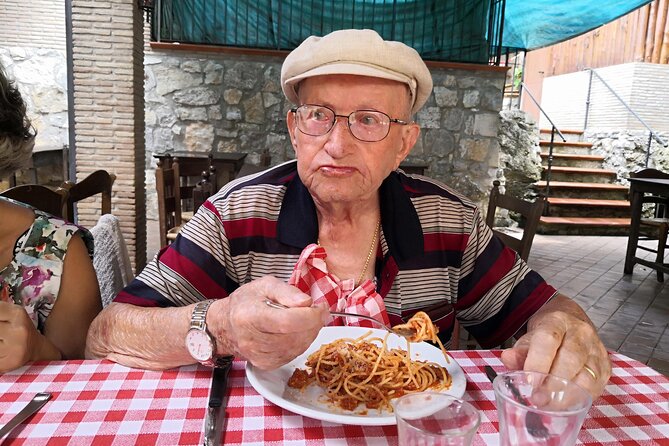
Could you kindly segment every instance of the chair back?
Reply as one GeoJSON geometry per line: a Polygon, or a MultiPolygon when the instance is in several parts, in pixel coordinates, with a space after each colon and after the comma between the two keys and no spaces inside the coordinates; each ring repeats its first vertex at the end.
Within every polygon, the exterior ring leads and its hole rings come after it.
{"type": "Polygon", "coordinates": [[[34,184],[29,184],[12,187],[0,193],[3,196],[29,205],[44,212],[48,213],[54,216],[67,219],[65,215],[65,206],[68,195],[68,191],[62,188],[54,189],[45,186],[34,184]]]}
{"type": "Polygon", "coordinates": [[[247,163],[243,163],[240,169],[235,178],[239,178],[256,173],[266,170],[271,164],[271,156],[268,149],[265,149],[261,154],[260,159],[258,165],[247,163]]]}
{"type": "Polygon", "coordinates": [[[530,202],[500,193],[499,188],[500,182],[495,180],[491,191],[486,219],[486,223],[501,240],[504,244],[517,252],[523,260],[527,261],[530,251],[532,243],[538,227],[540,218],[543,212],[546,202],[545,197],[541,196],[534,202],[530,202]],[[496,209],[505,209],[520,214],[524,220],[523,236],[519,239],[499,230],[495,226],[495,219],[496,209]]]}
{"type": "Polygon", "coordinates": [[[132,267],[126,244],[124,240],[118,218],[111,214],[103,214],[97,223],[90,231],[93,236],[95,245],[93,263],[100,289],[103,308],[107,306],[114,298],[133,278],[132,267]]]}
{"type": "Polygon", "coordinates": [[[646,168],[639,171],[630,173],[630,178],[650,178],[669,179],[669,174],[653,168],[646,168]]]}
{"type": "Polygon", "coordinates": [[[89,175],[81,181],[76,183],[66,181],[60,187],[68,190],[69,194],[66,203],[66,216],[68,220],[74,221],[74,208],[76,203],[80,201],[101,193],[101,215],[111,214],[111,199],[113,182],[115,182],[116,176],[104,170],[97,170],[89,175]]]}
{"type": "Polygon", "coordinates": [[[178,160],[174,160],[168,163],[159,162],[155,172],[156,187],[157,191],[160,234],[161,247],[168,245],[167,233],[172,229],[182,225],[181,207],[181,195],[179,165],[178,160]]]}

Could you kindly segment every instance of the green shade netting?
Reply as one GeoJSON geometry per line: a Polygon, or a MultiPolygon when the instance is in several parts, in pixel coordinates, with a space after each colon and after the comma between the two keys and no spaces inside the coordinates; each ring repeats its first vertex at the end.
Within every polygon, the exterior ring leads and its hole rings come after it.
{"type": "MultiPolygon", "coordinates": [[[[478,63],[487,63],[498,48],[503,0],[347,0],[160,0],[160,17],[153,17],[154,39],[156,39],[156,26],[160,26],[160,40],[242,47],[291,50],[309,35],[323,35],[338,29],[351,28],[373,28],[386,39],[402,41],[417,49],[424,59],[478,63]]],[[[569,39],[613,20],[649,2],[651,0],[530,0],[506,0],[503,25],[502,48],[531,50],[569,39]]]]}

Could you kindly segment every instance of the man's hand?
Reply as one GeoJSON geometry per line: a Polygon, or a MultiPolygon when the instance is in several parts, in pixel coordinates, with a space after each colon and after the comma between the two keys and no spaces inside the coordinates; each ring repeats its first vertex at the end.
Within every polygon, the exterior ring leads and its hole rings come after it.
{"type": "Polygon", "coordinates": [[[611,375],[611,363],[606,349],[599,337],[595,328],[578,305],[566,296],[557,295],[529,320],[527,333],[519,339],[512,348],[504,351],[501,358],[506,367],[513,370],[521,369],[549,373],[571,380],[588,390],[595,399],[601,395],[611,375]]]}
{"type": "Polygon", "coordinates": [[[40,334],[37,330],[23,307],[12,303],[4,302],[0,302],[0,373],[2,373],[22,366],[33,359],[33,354],[37,349],[39,342],[40,334]]]}
{"type": "Polygon", "coordinates": [[[217,338],[218,353],[235,354],[247,360],[260,369],[272,369],[287,363],[304,352],[313,341],[329,317],[328,309],[320,306],[312,307],[312,300],[310,296],[274,277],[267,276],[244,285],[239,288],[227,298],[218,300],[210,307],[207,317],[208,330],[217,338]],[[272,309],[263,302],[267,299],[276,301],[292,308],[286,309],[272,309]]]}

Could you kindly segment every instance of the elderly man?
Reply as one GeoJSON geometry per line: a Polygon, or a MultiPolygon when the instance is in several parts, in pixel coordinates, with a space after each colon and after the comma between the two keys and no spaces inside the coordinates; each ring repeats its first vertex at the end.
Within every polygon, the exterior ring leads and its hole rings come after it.
{"type": "Polygon", "coordinates": [[[406,175],[397,168],[415,145],[421,129],[411,119],[429,97],[432,87],[430,72],[415,50],[399,42],[385,41],[371,30],[345,30],[307,39],[285,59],[280,80],[286,97],[296,106],[287,113],[287,125],[297,158],[250,178],[234,181],[206,202],[178,236],[95,320],[88,337],[88,356],[103,357],[136,367],[167,368],[197,361],[213,366],[220,356],[237,355],[264,369],[276,368],[302,353],[330,319],[328,310],[361,310],[396,325],[421,309],[428,312],[447,339],[452,333],[454,313],[485,348],[497,345],[515,335],[523,334],[513,348],[502,353],[506,366],[550,372],[573,379],[599,396],[610,375],[610,362],[591,322],[577,304],[560,294],[491,234],[473,203],[437,181],[406,175]],[[310,262],[337,292],[315,292],[302,268],[310,262]],[[291,307],[287,309],[269,308],[266,299],[291,307]]]}

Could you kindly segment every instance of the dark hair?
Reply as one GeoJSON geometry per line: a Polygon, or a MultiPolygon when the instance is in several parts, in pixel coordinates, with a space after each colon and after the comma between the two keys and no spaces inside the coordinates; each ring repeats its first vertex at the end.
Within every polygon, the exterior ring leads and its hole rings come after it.
{"type": "Polygon", "coordinates": [[[18,89],[12,81],[11,83],[0,65],[0,179],[27,165],[31,157],[37,132],[26,115],[26,105],[18,89]]]}
{"type": "Polygon", "coordinates": [[[0,134],[7,136],[12,139],[29,139],[34,138],[36,132],[26,114],[26,105],[17,87],[9,80],[0,65],[0,134]]]}

